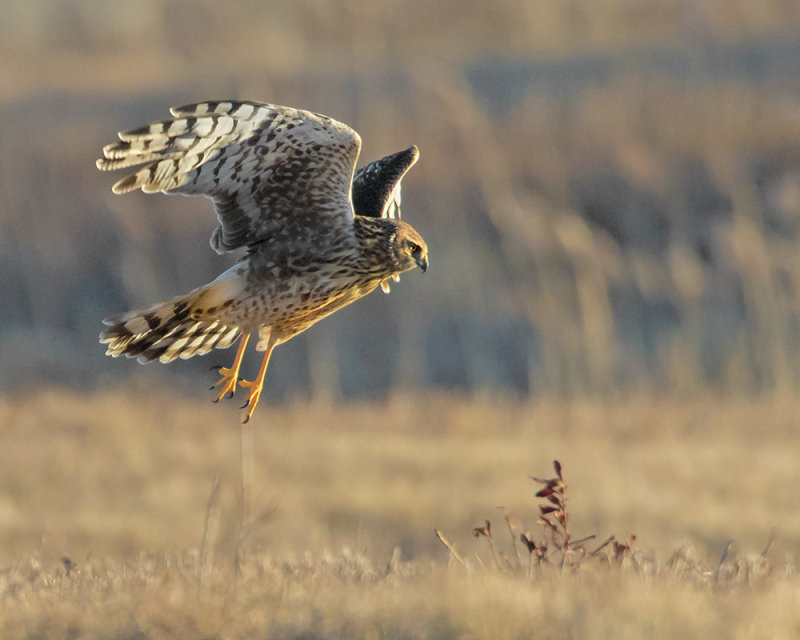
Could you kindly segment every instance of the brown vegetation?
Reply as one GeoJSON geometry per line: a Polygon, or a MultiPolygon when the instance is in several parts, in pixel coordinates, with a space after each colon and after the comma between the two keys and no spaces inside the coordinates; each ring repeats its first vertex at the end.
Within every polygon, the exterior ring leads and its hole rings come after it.
{"type": "Polygon", "coordinates": [[[523,637],[535,628],[552,637],[788,637],[796,624],[797,556],[800,534],[796,453],[800,448],[800,407],[794,397],[719,402],[713,395],[687,402],[648,398],[609,402],[519,402],[430,397],[396,397],[387,405],[322,405],[303,403],[265,410],[246,433],[243,466],[241,432],[224,409],[198,398],[183,400],[159,389],[79,394],[57,390],[0,399],[3,444],[0,455],[0,636],[13,637],[139,638],[351,637],[523,637]],[[469,531],[503,504],[501,524],[492,528],[494,556],[469,531]],[[556,455],[564,464],[563,474],[536,485],[526,475],[548,467],[556,455]],[[451,560],[432,529],[443,531],[461,561],[451,560]],[[528,543],[505,535],[505,518],[528,543]],[[533,496],[544,487],[553,489],[558,500],[533,496]],[[560,483],[569,481],[568,516],[560,483]],[[535,524],[549,514],[553,527],[535,524]],[[545,514],[538,504],[558,507],[545,514]]]}

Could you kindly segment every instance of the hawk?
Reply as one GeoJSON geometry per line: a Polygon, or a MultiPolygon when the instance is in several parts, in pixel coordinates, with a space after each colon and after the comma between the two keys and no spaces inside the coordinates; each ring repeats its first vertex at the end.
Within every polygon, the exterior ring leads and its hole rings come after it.
{"type": "Polygon", "coordinates": [[[217,401],[233,395],[238,384],[248,390],[241,421],[248,422],[258,402],[272,350],[339,309],[380,287],[388,293],[390,280],[415,267],[427,271],[427,246],[418,232],[400,219],[400,181],[420,155],[415,145],[354,170],[362,144],[359,135],[347,125],[326,116],[294,108],[247,101],[202,102],[170,110],[173,118],[118,134],[120,141],[105,146],[96,167],[104,171],[145,165],[112,186],[113,193],[121,194],[141,188],[142,192],[205,196],[212,200],[218,223],[209,243],[217,253],[246,249],[239,261],[212,282],[162,303],[108,318],[99,340],[107,346],[106,355],[135,357],[141,362],[185,359],[239,343],[232,366],[219,368],[217,401]],[[254,381],[240,380],[239,369],[251,334],[258,334],[256,350],[265,352],[259,372],[254,381]]]}

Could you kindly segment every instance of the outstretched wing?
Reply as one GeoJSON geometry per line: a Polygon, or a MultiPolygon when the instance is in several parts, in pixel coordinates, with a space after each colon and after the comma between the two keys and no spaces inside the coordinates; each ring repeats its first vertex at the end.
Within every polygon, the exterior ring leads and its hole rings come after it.
{"type": "Polygon", "coordinates": [[[412,146],[404,150],[379,159],[364,166],[357,170],[353,179],[352,197],[355,214],[364,216],[377,217],[400,218],[401,190],[401,181],[403,177],[419,158],[419,152],[416,146],[412,146]]]}
{"type": "Polygon", "coordinates": [[[206,196],[212,200],[219,223],[211,238],[211,245],[219,253],[254,244],[276,234],[313,240],[326,233],[352,233],[353,208],[350,198],[351,181],[362,141],[353,129],[329,117],[297,109],[260,103],[227,101],[202,103],[170,109],[174,118],[119,134],[120,141],[106,146],[96,166],[103,171],[145,165],[113,186],[114,193],[124,193],[140,188],[144,191],[206,196]]]}

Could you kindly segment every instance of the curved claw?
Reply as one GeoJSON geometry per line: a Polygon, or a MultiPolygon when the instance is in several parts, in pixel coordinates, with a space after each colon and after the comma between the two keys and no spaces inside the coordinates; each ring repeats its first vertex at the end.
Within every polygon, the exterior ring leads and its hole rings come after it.
{"type": "Polygon", "coordinates": [[[233,363],[230,368],[216,365],[211,367],[211,371],[215,370],[219,373],[220,379],[210,389],[219,389],[219,394],[215,403],[224,398],[229,399],[233,397],[237,384],[242,380],[238,374],[244,352],[249,338],[249,334],[243,334],[238,346],[236,355],[233,363]]]}
{"type": "Polygon", "coordinates": [[[223,365],[214,365],[209,368],[209,371],[218,371],[223,368],[223,365]]]}
{"type": "Polygon", "coordinates": [[[237,375],[237,371],[224,367],[220,367],[219,370],[220,378],[209,390],[219,390],[219,394],[216,401],[224,399],[229,399],[233,397],[237,385],[241,382],[242,378],[237,375]]]}
{"type": "Polygon", "coordinates": [[[242,422],[245,423],[249,420],[259,401],[263,387],[264,379],[271,353],[275,344],[270,340],[265,353],[260,370],[255,380],[251,381],[245,380],[241,381],[241,386],[249,389],[246,401],[241,408],[247,410],[242,422]]]}
{"type": "MultiPolygon", "coordinates": [[[[233,389],[223,393],[219,396],[211,401],[216,404],[217,403],[221,400],[224,399],[228,400],[233,398],[234,397],[234,393],[233,389]]],[[[210,388],[213,390],[215,387],[210,388]]]]}

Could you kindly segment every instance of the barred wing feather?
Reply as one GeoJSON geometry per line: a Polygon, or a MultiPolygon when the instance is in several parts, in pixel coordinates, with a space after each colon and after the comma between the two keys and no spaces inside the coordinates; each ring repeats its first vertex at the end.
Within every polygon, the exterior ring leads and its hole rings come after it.
{"type": "Polygon", "coordinates": [[[299,109],[252,102],[227,101],[199,103],[171,109],[173,118],[119,134],[120,141],[105,146],[96,166],[103,171],[145,165],[139,170],[117,182],[113,187],[115,194],[135,190],[205,196],[212,199],[219,224],[211,239],[212,247],[219,253],[254,244],[273,234],[310,238],[352,226],[353,208],[350,199],[351,180],[362,142],[353,129],[331,118],[299,109]]]}

